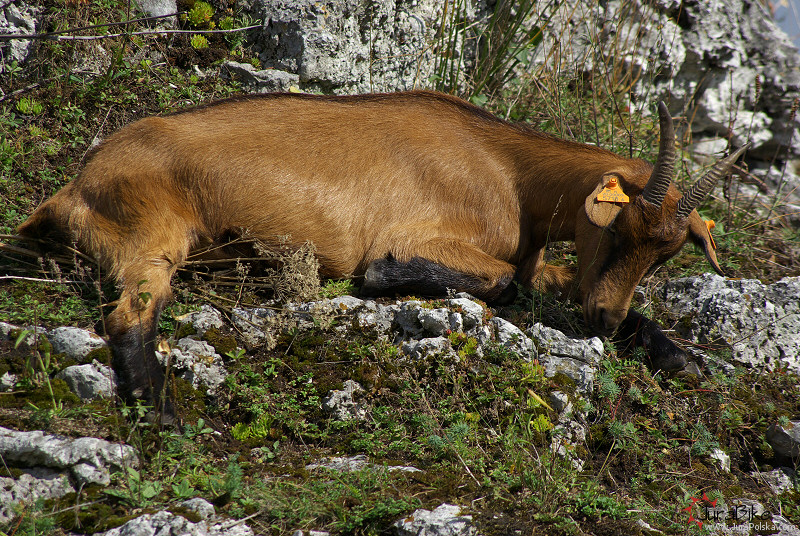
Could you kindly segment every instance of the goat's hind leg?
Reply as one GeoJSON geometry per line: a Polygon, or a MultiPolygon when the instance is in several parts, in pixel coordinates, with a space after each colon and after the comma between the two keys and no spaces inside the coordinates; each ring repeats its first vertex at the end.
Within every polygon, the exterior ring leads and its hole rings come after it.
{"type": "Polygon", "coordinates": [[[175,267],[164,261],[141,260],[127,266],[120,275],[121,293],[115,309],[105,318],[112,355],[112,365],[117,375],[120,396],[129,404],[139,401],[149,406],[154,406],[164,423],[172,423],[176,414],[170,395],[165,390],[165,375],[155,353],[159,317],[162,310],[171,297],[170,280],[175,267]]]}
{"type": "Polygon", "coordinates": [[[448,290],[463,291],[488,302],[500,304],[513,302],[518,292],[512,282],[515,272],[514,266],[491,257],[473,245],[455,240],[435,240],[413,249],[408,260],[400,260],[391,254],[371,262],[366,271],[361,291],[362,296],[380,296],[400,294],[415,294],[432,297],[446,297],[448,290]]]}

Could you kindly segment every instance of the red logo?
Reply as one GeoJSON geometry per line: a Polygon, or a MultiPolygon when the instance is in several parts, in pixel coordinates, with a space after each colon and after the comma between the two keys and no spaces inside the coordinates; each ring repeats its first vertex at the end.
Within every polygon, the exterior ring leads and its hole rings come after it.
{"type": "Polygon", "coordinates": [[[690,524],[696,524],[701,530],[703,525],[703,521],[694,517],[694,508],[698,503],[702,502],[703,506],[710,505],[711,508],[715,507],[717,503],[717,498],[711,501],[704,492],[701,500],[693,496],[691,498],[691,504],[681,510],[688,513],[689,517],[687,523],[690,524]]]}

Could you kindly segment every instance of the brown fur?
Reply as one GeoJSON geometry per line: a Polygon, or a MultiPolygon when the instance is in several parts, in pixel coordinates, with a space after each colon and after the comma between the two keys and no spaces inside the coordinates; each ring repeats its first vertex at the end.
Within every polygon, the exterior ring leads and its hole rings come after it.
{"type": "Polygon", "coordinates": [[[390,256],[402,263],[418,257],[478,279],[488,295],[515,276],[521,283],[582,295],[587,319],[601,330],[613,329],[627,311],[634,287],[651,266],[675,254],[689,236],[708,249],[696,212],[691,215],[692,227],[671,223],[679,193],[672,187],[661,213],[651,215],[635,202],[622,209],[615,223],[617,246],[625,248],[621,258],[607,266],[612,251],[619,252],[606,229],[592,225],[582,207],[605,173],[615,172],[629,196],[639,194],[653,169],[646,161],[625,159],[599,148],[561,140],[503,121],[455,97],[425,92],[326,98],[286,94],[237,98],[167,116],[141,119],[112,135],[94,151],[80,176],[37,209],[18,231],[25,236],[53,235],[76,242],[80,249],[96,258],[121,286],[121,298],[108,319],[109,335],[130,346],[129,332],[138,325],[145,337],[155,337],[153,323],[170,295],[170,278],[194,246],[244,232],[265,240],[288,234],[294,243],[314,242],[325,276],[363,275],[372,261],[390,256]],[[544,265],[543,252],[547,241],[576,240],[579,260],[576,286],[572,270],[544,265]]]}

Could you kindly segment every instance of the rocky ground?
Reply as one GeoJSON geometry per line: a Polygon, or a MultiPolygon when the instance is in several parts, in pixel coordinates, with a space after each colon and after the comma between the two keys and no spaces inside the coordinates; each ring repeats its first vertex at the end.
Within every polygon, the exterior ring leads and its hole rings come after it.
{"type": "MultiPolygon", "coordinates": [[[[466,294],[439,301],[375,301],[346,296],[298,304],[236,307],[224,313],[207,304],[181,318],[172,338],[162,342],[162,360],[208,403],[231,403],[229,368],[238,368],[235,357],[252,348],[264,353],[280,347],[283,336],[320,333],[347,338],[357,331],[392,348],[392,360],[412,367],[435,363],[446,374],[495,354],[499,345],[506,356],[541,366],[545,388],[534,396],[551,425],[542,444],[579,472],[591,465],[587,446],[593,419],[592,404],[602,404],[607,376],[600,363],[611,356],[600,338],[570,335],[537,322],[518,321],[519,326],[500,316],[514,311],[490,309],[466,294]]],[[[740,367],[795,376],[800,369],[800,346],[797,342],[799,278],[787,278],[768,286],[752,280],[732,281],[709,274],[672,281],[660,289],[661,299],[677,315],[676,332],[693,342],[700,375],[725,374],[735,377],[740,367]],[[701,349],[727,347],[729,353],[701,349]]],[[[111,473],[142,469],[141,452],[127,444],[88,437],[72,437],[4,428],[0,432],[0,457],[15,468],[15,475],[3,478],[0,516],[8,522],[15,518],[21,505],[73,495],[84,486],[109,486],[111,473]]],[[[106,344],[93,332],[71,327],[44,329],[0,323],[0,333],[20,349],[49,346],[62,362],[75,362],[54,375],[85,403],[115,396],[114,373],[102,363],[106,344]]],[[[744,473],[743,456],[752,454],[718,444],[700,456],[711,475],[731,475],[760,482],[763,492],[780,495],[793,492],[796,481],[795,465],[800,453],[800,421],[784,418],[765,426],[763,440],[772,451],[772,462],[744,473]]],[[[192,520],[167,510],[140,515],[102,534],[182,534],[215,535],[254,534],[247,521],[218,516],[208,500],[198,497],[177,504],[200,517],[192,520]]],[[[316,403],[323,418],[356,426],[371,421],[381,398],[379,386],[383,379],[346,369],[328,373],[326,380],[339,386],[321,394],[316,403]]],[[[487,534],[487,520],[477,521],[469,500],[456,505],[443,503],[433,509],[418,509],[396,519],[393,525],[397,534],[487,534]]],[[[304,470],[343,473],[359,471],[422,473],[429,469],[371,460],[365,455],[307,457],[304,470]]],[[[773,511],[750,491],[722,497],[725,506],[713,511],[728,517],[738,508],[751,513],[782,535],[800,534],[794,522],[773,511]]],[[[10,369],[2,378],[7,391],[15,388],[23,371],[10,369]]],[[[631,517],[646,535],[659,533],[646,519],[635,515],[631,517]]],[[[213,432],[236,435],[235,429],[222,427],[213,432]]],[[[797,393],[784,393],[797,404],[797,393]]]]}

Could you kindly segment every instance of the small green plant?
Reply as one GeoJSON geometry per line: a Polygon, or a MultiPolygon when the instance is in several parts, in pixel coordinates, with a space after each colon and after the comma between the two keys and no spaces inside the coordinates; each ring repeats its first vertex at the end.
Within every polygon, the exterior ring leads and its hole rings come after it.
{"type": "Polygon", "coordinates": [[[478,342],[476,338],[468,336],[466,334],[459,332],[452,332],[447,335],[449,340],[460,358],[465,358],[476,354],[478,346],[478,342]]]}
{"type": "Polygon", "coordinates": [[[196,28],[206,27],[213,28],[212,18],[214,14],[214,9],[210,4],[201,0],[198,0],[190,10],[187,15],[187,19],[192,26],[196,28]]]}
{"type": "Polygon", "coordinates": [[[691,448],[691,453],[695,455],[708,455],[716,448],[720,448],[716,438],[702,422],[693,424],[691,436],[693,441],[691,448]]]}
{"type": "Polygon", "coordinates": [[[176,484],[172,484],[171,488],[176,498],[181,499],[188,499],[193,497],[197,495],[197,490],[192,486],[188,478],[184,477],[176,484]]]}
{"type": "Polygon", "coordinates": [[[209,46],[206,37],[200,34],[196,34],[191,37],[190,43],[193,49],[198,50],[206,48],[209,46]]]}
{"type": "Polygon", "coordinates": [[[240,422],[234,425],[231,430],[231,434],[236,440],[243,441],[249,439],[259,439],[268,437],[275,419],[272,415],[266,414],[262,414],[251,423],[246,423],[240,422]]]}
{"type": "Polygon", "coordinates": [[[32,330],[21,330],[15,342],[14,348],[17,349],[29,336],[33,335],[35,347],[32,359],[27,362],[26,367],[26,377],[35,385],[46,384],[50,395],[52,406],[52,412],[57,413],[63,411],[63,404],[61,400],[57,400],[50,379],[50,374],[52,371],[51,353],[52,347],[48,342],[42,342],[37,340],[37,334],[32,330]]]}
{"type": "Polygon", "coordinates": [[[42,104],[34,99],[25,97],[22,97],[17,101],[16,106],[17,111],[25,115],[38,115],[42,113],[44,108],[42,104]]]}
{"type": "Polygon", "coordinates": [[[352,295],[356,293],[356,288],[350,279],[336,280],[330,279],[325,282],[321,289],[321,295],[325,298],[334,298],[345,295],[352,295]]]}
{"type": "Polygon", "coordinates": [[[121,500],[135,507],[146,507],[153,503],[163,490],[163,482],[156,480],[147,480],[140,471],[128,466],[122,474],[122,478],[124,485],[122,489],[110,488],[103,490],[103,493],[121,500]]]}

